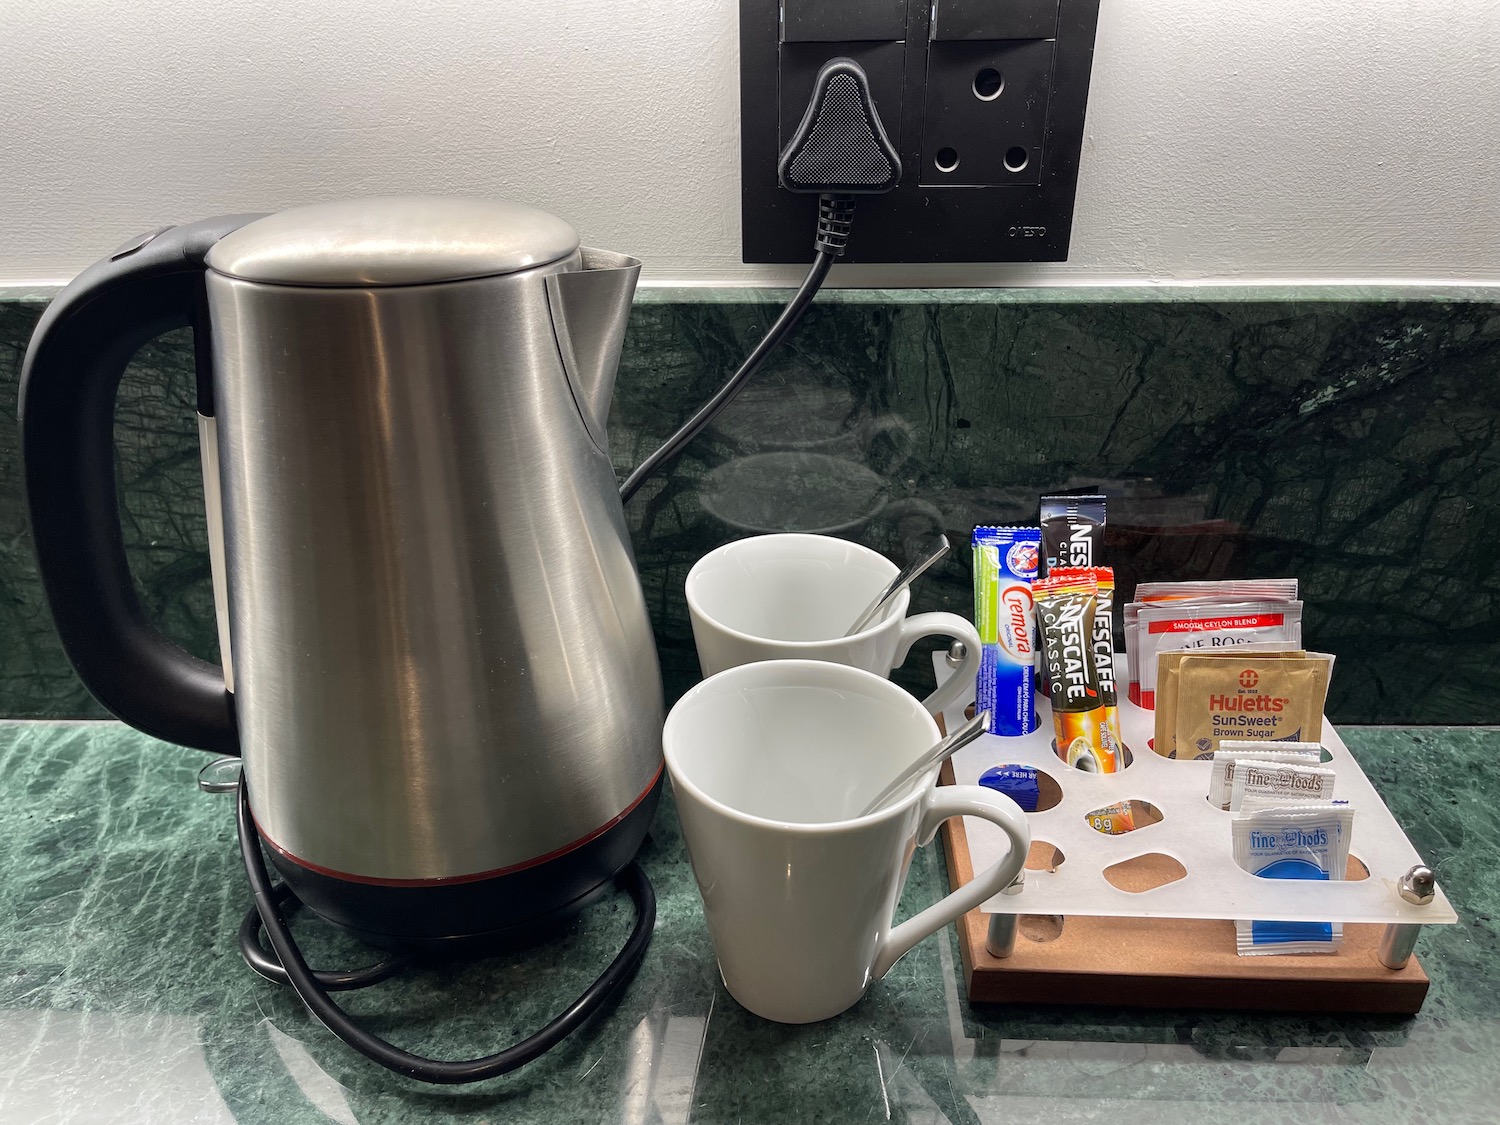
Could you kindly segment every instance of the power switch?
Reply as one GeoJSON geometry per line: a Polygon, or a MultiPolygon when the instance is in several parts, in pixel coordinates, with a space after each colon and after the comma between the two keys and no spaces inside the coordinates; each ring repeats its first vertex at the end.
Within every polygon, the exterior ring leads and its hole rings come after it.
{"type": "MultiPolygon", "coordinates": [[[[907,0],[783,0],[781,15],[781,42],[899,41],[905,37],[907,0]]],[[[927,0],[910,0],[919,4],[927,0]]]]}
{"type": "Polygon", "coordinates": [[[939,41],[1026,39],[1053,39],[1057,33],[1060,0],[1008,0],[998,3],[993,0],[935,0],[933,13],[934,23],[930,39],[939,41]]]}

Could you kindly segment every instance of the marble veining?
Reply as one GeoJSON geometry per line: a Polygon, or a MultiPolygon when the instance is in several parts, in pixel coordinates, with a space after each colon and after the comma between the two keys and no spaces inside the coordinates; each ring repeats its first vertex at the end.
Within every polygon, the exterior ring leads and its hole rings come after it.
{"type": "MultiPolygon", "coordinates": [[[[250,974],[235,951],[235,932],[249,901],[234,848],[229,798],[198,794],[193,777],[205,758],[107,722],[0,722],[0,1066],[0,1121],[339,1123],[405,1122],[636,1123],[655,1125],[885,1121],[979,1125],[990,1122],[1345,1123],[1466,1125],[1494,1121],[1493,1088],[1500,1071],[1500,961],[1497,956],[1500,729],[1344,728],[1343,735],[1454,901],[1462,922],[1424,932],[1417,950],[1434,982],[1423,1012],[1411,1018],[970,1005],[962,995],[953,930],[919,945],[848,1014],[816,1025],[787,1028],[742,1011],[719,982],[670,797],[665,801],[641,858],[660,895],[657,931],[641,971],[607,1013],[525,1070],[472,1088],[440,1089],[399,1079],[348,1051],[310,1018],[290,992],[250,974]]],[[[429,968],[347,998],[350,1008],[383,1034],[415,1049],[457,1057],[488,1052],[540,1025],[608,960],[628,932],[632,906],[619,894],[593,907],[554,944],[459,965],[429,968]]],[[[293,922],[315,965],[351,964],[370,954],[312,917],[293,922]]],[[[942,894],[946,877],[939,848],[918,852],[899,912],[908,916],[942,894]]]]}
{"type": "MultiPolygon", "coordinates": [[[[725,540],[760,530],[817,529],[858,539],[899,558],[937,528],[963,544],[976,523],[1034,521],[1038,494],[1060,488],[1101,489],[1111,497],[1106,554],[1127,590],[1136,580],[1292,574],[1304,582],[1307,644],[1339,656],[1328,711],[1339,722],[1500,722],[1494,672],[1500,658],[1500,460],[1493,381],[1500,366],[1500,310],[1491,291],[1273,290],[856,291],[826,294],[748,392],[626,510],[671,699],[698,677],[681,585],[693,560],[725,540]]],[[[216,652],[192,408],[192,369],[186,333],[172,333],[142,351],[123,382],[116,426],[126,545],[145,605],[176,641],[204,658],[216,652]]],[[[610,426],[612,456],[623,475],[716,388],[763,332],[785,295],[775,292],[644,290],[631,315],[610,426]]],[[[27,537],[14,427],[0,430],[0,716],[95,716],[101,713],[74,678],[50,628],[27,537]]],[[[0,301],[0,400],[13,402],[21,357],[41,304],[0,301]]],[[[914,609],[971,610],[967,551],[960,549],[919,587],[914,609]]],[[[916,687],[927,663],[917,658],[902,678],[916,687]]]]}

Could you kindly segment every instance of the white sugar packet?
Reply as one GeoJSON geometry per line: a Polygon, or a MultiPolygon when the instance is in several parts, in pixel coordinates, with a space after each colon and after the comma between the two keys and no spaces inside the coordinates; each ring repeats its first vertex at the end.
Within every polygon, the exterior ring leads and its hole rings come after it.
{"type": "Polygon", "coordinates": [[[1241,811],[1250,800],[1258,804],[1322,804],[1332,802],[1336,771],[1325,767],[1286,762],[1273,762],[1258,758],[1244,758],[1236,761],[1231,782],[1230,811],[1241,811]]]}
{"type": "Polygon", "coordinates": [[[1212,761],[1208,798],[1217,808],[1228,810],[1231,806],[1232,788],[1236,762],[1246,759],[1254,759],[1268,762],[1307,765],[1319,765],[1323,749],[1320,743],[1288,742],[1273,742],[1239,739],[1222,739],[1212,761]]]}

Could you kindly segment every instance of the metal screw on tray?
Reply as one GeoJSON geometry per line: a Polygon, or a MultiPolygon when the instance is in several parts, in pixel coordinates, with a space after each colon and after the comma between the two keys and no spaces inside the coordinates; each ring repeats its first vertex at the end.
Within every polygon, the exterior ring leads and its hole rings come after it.
{"type": "Polygon", "coordinates": [[[954,640],[950,645],[945,657],[947,664],[954,669],[961,666],[967,657],[967,645],[961,640],[954,640]]]}
{"type": "MultiPolygon", "coordinates": [[[[989,926],[986,942],[986,950],[995,958],[1007,958],[1013,954],[1016,942],[1020,915],[1016,913],[995,913],[990,915],[989,926]]],[[[1009,896],[1020,893],[1024,888],[1025,871],[1023,869],[1002,893],[1009,896]]]]}
{"type": "MultiPolygon", "coordinates": [[[[1404,968],[1412,954],[1422,925],[1415,923],[1389,923],[1383,932],[1377,955],[1382,964],[1393,970],[1404,968]]],[[[1416,906],[1427,906],[1435,899],[1435,874],[1431,868],[1419,864],[1414,866],[1398,881],[1397,892],[1404,901],[1416,906]]]]}

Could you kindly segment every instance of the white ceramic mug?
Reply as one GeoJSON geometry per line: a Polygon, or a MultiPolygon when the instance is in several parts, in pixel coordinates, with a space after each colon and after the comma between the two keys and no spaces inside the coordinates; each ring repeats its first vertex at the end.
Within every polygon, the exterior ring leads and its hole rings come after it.
{"type": "Polygon", "coordinates": [[[861,668],[883,677],[902,664],[914,642],[929,636],[949,636],[964,642],[968,654],[957,672],[923,702],[929,712],[939,713],[973,688],[982,650],[973,624],[953,613],[929,612],[907,617],[909,590],[897,595],[883,616],[852,637],[842,635],[898,572],[898,567],[879,553],[845,540],[812,534],[774,534],[747,538],[721,546],[698,560],[686,579],[686,595],[701,671],[705,677],[750,662],[786,659],[815,659],[861,668]]]}
{"type": "Polygon", "coordinates": [[[935,720],[904,690],[873,673],[823,661],[791,660],[746,664],[715,675],[690,690],[671,710],[664,728],[665,757],[684,835],[723,980],[731,995],[747,1009],[773,1021],[803,1023],[829,1018],[849,1008],[913,946],[1010,885],[1024,863],[1031,837],[1025,816],[1010,798],[978,786],[935,787],[937,766],[882,810],[861,817],[860,810],[940,736],[935,720]],[[959,889],[900,925],[891,925],[914,850],[930,841],[942,821],[962,815],[993,821],[1010,838],[1010,854],[959,889]]]}

